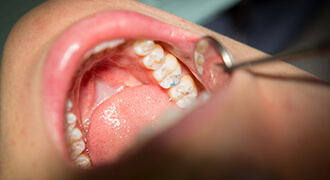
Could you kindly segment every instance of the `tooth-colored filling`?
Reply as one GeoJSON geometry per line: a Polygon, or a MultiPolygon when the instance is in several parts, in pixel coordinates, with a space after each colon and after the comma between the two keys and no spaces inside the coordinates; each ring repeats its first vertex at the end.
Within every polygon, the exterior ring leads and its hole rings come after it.
{"type": "Polygon", "coordinates": [[[102,43],[87,53],[84,58],[86,62],[84,66],[78,73],[69,96],[69,100],[66,109],[65,132],[68,149],[71,161],[76,165],[83,168],[87,168],[92,166],[92,164],[99,164],[116,160],[135,140],[139,130],[146,126],[152,126],[157,119],[159,114],[174,103],[179,107],[183,109],[195,102],[199,91],[192,76],[184,65],[180,64],[176,57],[168,52],[160,45],[151,40],[143,39],[139,39],[133,43],[119,39],[102,43]]]}

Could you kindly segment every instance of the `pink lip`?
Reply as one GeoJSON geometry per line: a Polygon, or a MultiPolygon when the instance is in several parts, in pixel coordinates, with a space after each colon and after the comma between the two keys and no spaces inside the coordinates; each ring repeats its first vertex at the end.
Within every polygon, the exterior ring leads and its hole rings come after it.
{"type": "MultiPolygon", "coordinates": [[[[103,12],[89,17],[75,24],[65,31],[53,44],[46,58],[43,75],[43,96],[45,108],[45,113],[49,126],[50,132],[55,144],[60,153],[65,154],[66,150],[65,146],[63,128],[64,107],[66,99],[66,94],[69,89],[71,81],[85,53],[101,42],[121,38],[125,39],[148,38],[163,41],[176,47],[191,58],[193,57],[193,49],[197,40],[201,37],[188,31],[180,29],[160,21],[138,13],[124,10],[117,10],[115,11],[103,12]]],[[[187,66],[193,67],[192,62],[186,61],[187,66]]]]}

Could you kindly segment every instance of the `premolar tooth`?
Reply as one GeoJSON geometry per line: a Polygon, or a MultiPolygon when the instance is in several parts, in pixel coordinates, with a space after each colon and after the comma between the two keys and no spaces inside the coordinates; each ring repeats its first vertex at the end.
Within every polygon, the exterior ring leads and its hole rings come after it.
{"type": "Polygon", "coordinates": [[[87,169],[85,168],[89,168],[91,167],[91,163],[89,157],[88,157],[84,154],[80,154],[74,161],[75,164],[79,167],[83,168],[87,169]]]}
{"type": "Polygon", "coordinates": [[[77,128],[75,128],[70,132],[67,133],[67,142],[70,144],[81,139],[82,139],[82,134],[80,130],[76,127],[77,128]]]}
{"type": "Polygon", "coordinates": [[[196,101],[197,97],[197,89],[195,84],[191,76],[187,75],[183,77],[182,78],[179,84],[171,88],[170,89],[168,93],[171,98],[179,107],[184,108],[185,108],[191,104],[196,101]]]}
{"type": "Polygon", "coordinates": [[[71,156],[70,156],[72,160],[75,160],[78,156],[79,155],[85,150],[85,144],[83,140],[78,141],[71,144],[73,145],[70,145],[70,152],[71,156]]]}
{"type": "Polygon", "coordinates": [[[155,44],[154,41],[145,39],[140,39],[136,41],[133,46],[134,47],[134,51],[137,55],[144,56],[145,56],[151,53],[151,51],[155,48],[155,44]]]}
{"type": "Polygon", "coordinates": [[[143,64],[144,64],[146,68],[154,70],[158,69],[163,64],[164,60],[164,51],[162,47],[158,44],[156,44],[154,49],[152,50],[150,54],[143,58],[143,64]]]}
{"type": "Polygon", "coordinates": [[[154,77],[157,82],[158,80],[159,85],[164,88],[167,89],[179,83],[181,78],[181,68],[179,64],[177,58],[170,54],[168,54],[165,56],[165,60],[161,67],[153,72],[153,77],[154,77]]]}

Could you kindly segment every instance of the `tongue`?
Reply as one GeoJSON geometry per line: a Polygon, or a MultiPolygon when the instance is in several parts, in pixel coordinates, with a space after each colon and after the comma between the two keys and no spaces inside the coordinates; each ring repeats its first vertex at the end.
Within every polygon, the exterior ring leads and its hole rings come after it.
{"type": "Polygon", "coordinates": [[[87,134],[88,142],[87,147],[94,165],[112,162],[119,158],[119,157],[129,146],[133,144],[139,131],[146,126],[153,126],[158,117],[157,116],[173,102],[169,101],[168,95],[163,92],[159,87],[151,85],[141,85],[139,86],[127,89],[113,96],[104,102],[95,109],[92,115],[89,128],[88,135],[87,134]]]}

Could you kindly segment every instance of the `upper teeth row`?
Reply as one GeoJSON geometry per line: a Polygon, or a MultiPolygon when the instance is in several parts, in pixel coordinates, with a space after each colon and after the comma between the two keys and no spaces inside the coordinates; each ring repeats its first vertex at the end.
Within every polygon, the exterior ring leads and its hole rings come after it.
{"type": "Polygon", "coordinates": [[[89,58],[92,54],[96,54],[106,49],[111,49],[116,47],[124,43],[126,41],[123,39],[116,39],[114,40],[108,41],[102,42],[104,43],[99,44],[95,47],[87,52],[84,56],[83,59],[85,59],[89,58]]]}
{"type": "Polygon", "coordinates": [[[143,57],[143,62],[144,66],[148,69],[153,70],[152,74],[153,78],[157,81],[159,85],[165,89],[169,89],[169,96],[179,107],[184,108],[196,101],[197,95],[197,89],[195,84],[193,80],[190,75],[186,75],[183,77],[181,77],[182,72],[181,67],[176,57],[169,53],[165,56],[163,48],[159,44],[155,44],[154,41],[145,39],[139,39],[133,44],[134,52],[138,55],[143,57]]]}

